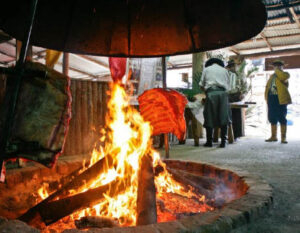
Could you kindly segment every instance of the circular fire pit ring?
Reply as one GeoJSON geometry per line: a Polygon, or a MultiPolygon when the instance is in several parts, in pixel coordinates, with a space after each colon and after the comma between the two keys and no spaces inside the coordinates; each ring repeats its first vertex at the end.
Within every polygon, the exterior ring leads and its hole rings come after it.
{"type": "MultiPolygon", "coordinates": [[[[100,229],[93,228],[87,231],[72,229],[61,230],[64,233],[81,233],[85,232],[102,233],[176,233],[229,232],[253,221],[266,213],[272,204],[272,188],[263,180],[259,177],[252,175],[247,172],[231,167],[217,167],[213,165],[189,161],[173,160],[165,160],[167,167],[188,172],[197,175],[213,178],[225,185],[227,189],[234,193],[232,200],[226,202],[221,208],[206,212],[184,217],[178,220],[169,222],[164,222],[142,226],[106,228],[100,229]]],[[[55,180],[69,173],[80,166],[82,162],[76,161],[60,161],[57,165],[55,170],[51,170],[40,166],[24,168],[16,170],[10,170],[8,171],[6,184],[0,184],[0,199],[2,204],[0,206],[0,216],[10,219],[16,218],[27,207],[26,204],[22,204],[22,195],[18,196],[17,189],[20,193],[26,190],[33,190],[46,180],[55,180]],[[15,203],[8,208],[9,202],[15,203]],[[19,206],[14,210],[11,206],[19,206]]],[[[8,220],[0,218],[0,229],[13,228],[14,223],[17,229],[22,223],[16,220],[8,220]]],[[[32,233],[40,231],[31,228],[32,233]]],[[[30,200],[28,198],[25,202],[29,205],[30,200]]],[[[222,194],[222,189],[219,193],[222,194]]]]}

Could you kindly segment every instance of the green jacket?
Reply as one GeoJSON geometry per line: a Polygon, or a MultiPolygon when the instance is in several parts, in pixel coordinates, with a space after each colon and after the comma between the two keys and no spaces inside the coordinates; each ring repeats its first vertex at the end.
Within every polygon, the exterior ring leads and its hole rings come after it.
{"type": "Polygon", "coordinates": [[[292,102],[291,97],[288,90],[288,80],[290,76],[288,72],[285,72],[276,68],[275,71],[275,73],[271,75],[267,83],[265,91],[265,98],[267,102],[268,100],[268,92],[269,92],[273,77],[276,76],[275,83],[277,88],[279,103],[281,105],[287,104],[291,104],[292,102]]]}

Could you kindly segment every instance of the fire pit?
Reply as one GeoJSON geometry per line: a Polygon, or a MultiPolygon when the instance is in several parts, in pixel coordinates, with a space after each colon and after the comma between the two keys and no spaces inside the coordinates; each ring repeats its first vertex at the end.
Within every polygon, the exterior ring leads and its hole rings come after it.
{"type": "MultiPolygon", "coordinates": [[[[124,88],[118,83],[113,83],[110,88],[106,126],[99,141],[103,144],[95,148],[89,161],[79,165],[77,169],[71,164],[61,164],[57,166],[57,173],[45,174],[46,169],[38,168],[8,174],[7,185],[2,188],[1,198],[0,215],[9,218],[17,218],[40,230],[44,233],[68,232],[68,228],[73,232],[80,231],[72,228],[87,229],[94,232],[193,232],[197,229],[213,229],[217,231],[226,231],[248,222],[254,217],[259,216],[271,203],[271,190],[269,186],[260,180],[249,177],[245,174],[238,174],[226,169],[217,168],[211,165],[189,162],[167,160],[163,163],[158,153],[152,148],[151,133],[151,125],[145,121],[138,111],[129,105],[129,100],[124,88]]],[[[11,222],[0,224],[5,230],[6,224],[13,226],[11,222]]]]}
{"type": "MultiPolygon", "coordinates": [[[[201,176],[215,179],[218,184],[213,192],[216,200],[218,200],[222,203],[215,203],[215,210],[197,213],[192,213],[180,216],[176,220],[143,226],[131,227],[117,227],[110,229],[95,229],[91,232],[166,232],[207,232],[228,232],[245,224],[260,216],[266,212],[272,203],[272,191],[269,185],[260,179],[252,176],[245,172],[234,169],[230,170],[216,167],[212,165],[176,160],[166,160],[167,168],[190,173],[200,177],[201,176]]],[[[7,184],[1,184],[1,197],[0,216],[14,219],[35,203],[36,198],[33,193],[42,183],[46,181],[55,184],[54,180],[58,180],[62,176],[64,176],[81,165],[80,161],[72,160],[74,161],[60,161],[55,172],[48,169],[39,167],[30,167],[21,169],[17,171],[9,171],[7,175],[7,184]]],[[[42,232],[83,232],[75,229],[69,230],[61,227],[68,226],[69,222],[74,221],[69,218],[65,218],[55,227],[50,230],[51,226],[42,232]]],[[[177,207],[180,203],[174,203],[177,207]]]]}

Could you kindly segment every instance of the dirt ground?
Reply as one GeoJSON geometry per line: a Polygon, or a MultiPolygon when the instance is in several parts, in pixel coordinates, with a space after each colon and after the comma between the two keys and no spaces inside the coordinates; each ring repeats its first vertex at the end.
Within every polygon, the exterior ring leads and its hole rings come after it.
{"type": "MultiPolygon", "coordinates": [[[[224,165],[232,166],[246,170],[253,174],[261,176],[265,180],[273,187],[273,194],[274,202],[273,207],[267,215],[245,227],[234,231],[234,233],[300,233],[300,140],[300,135],[298,139],[291,139],[288,144],[281,144],[280,142],[264,143],[264,138],[246,137],[241,138],[233,144],[228,145],[225,149],[218,148],[216,143],[213,148],[207,148],[203,147],[204,139],[200,139],[200,147],[193,147],[193,140],[188,140],[185,145],[172,145],[170,149],[170,159],[177,159],[206,162],[221,166],[224,165]]],[[[162,150],[161,155],[165,154],[162,150]]]]}

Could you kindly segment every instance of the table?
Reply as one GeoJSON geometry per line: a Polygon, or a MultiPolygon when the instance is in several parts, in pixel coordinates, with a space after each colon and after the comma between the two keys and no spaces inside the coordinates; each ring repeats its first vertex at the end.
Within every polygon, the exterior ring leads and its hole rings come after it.
{"type": "MultiPolygon", "coordinates": [[[[245,110],[248,106],[249,105],[243,102],[232,102],[234,103],[230,103],[230,105],[232,116],[232,122],[233,123],[228,126],[228,135],[227,135],[229,143],[233,143],[235,139],[239,138],[237,137],[245,136],[245,110]]],[[[214,142],[218,142],[219,135],[219,128],[215,128],[214,131],[213,140],[214,142]]]]}

